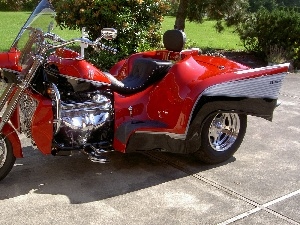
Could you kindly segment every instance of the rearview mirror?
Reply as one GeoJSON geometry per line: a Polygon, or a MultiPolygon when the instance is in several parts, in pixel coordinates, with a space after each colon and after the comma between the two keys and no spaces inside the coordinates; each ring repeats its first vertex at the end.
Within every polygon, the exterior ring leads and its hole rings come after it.
{"type": "Polygon", "coordinates": [[[106,40],[111,40],[116,38],[117,34],[117,30],[113,28],[103,28],[101,31],[101,37],[105,39],[106,40]]]}

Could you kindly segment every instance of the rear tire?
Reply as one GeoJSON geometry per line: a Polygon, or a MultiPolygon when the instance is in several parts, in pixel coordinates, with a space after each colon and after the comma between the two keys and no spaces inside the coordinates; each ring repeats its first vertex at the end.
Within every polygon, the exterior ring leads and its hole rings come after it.
{"type": "Polygon", "coordinates": [[[201,145],[198,151],[193,154],[202,161],[208,164],[215,164],[223,162],[227,160],[232,157],[239,147],[242,142],[246,132],[247,124],[247,116],[243,114],[231,113],[213,113],[208,116],[203,125],[201,133],[201,145]]]}
{"type": "Polygon", "coordinates": [[[0,135],[0,180],[4,179],[11,170],[14,164],[16,159],[13,153],[13,151],[11,143],[7,138],[3,139],[3,135],[0,135]]]}

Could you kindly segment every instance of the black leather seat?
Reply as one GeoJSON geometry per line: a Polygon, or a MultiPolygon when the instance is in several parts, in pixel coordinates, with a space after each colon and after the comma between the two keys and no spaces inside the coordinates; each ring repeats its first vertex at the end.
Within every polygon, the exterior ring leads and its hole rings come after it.
{"type": "Polygon", "coordinates": [[[161,79],[166,75],[173,64],[172,62],[168,61],[161,60],[149,58],[137,58],[133,63],[132,71],[130,73],[124,80],[120,81],[114,78],[112,75],[108,74],[107,75],[111,81],[111,88],[118,93],[123,94],[133,94],[143,90],[150,86],[152,84],[161,79]]]}
{"type": "MultiPolygon", "coordinates": [[[[132,71],[130,73],[124,80],[120,81],[110,74],[106,74],[111,82],[111,89],[121,94],[133,94],[143,90],[164,77],[173,64],[171,61],[159,60],[158,59],[146,58],[141,57],[136,59],[133,63],[132,71]]],[[[185,33],[179,30],[169,30],[164,33],[163,40],[164,46],[166,50],[177,52],[181,52],[183,50],[186,39],[185,33]]]]}

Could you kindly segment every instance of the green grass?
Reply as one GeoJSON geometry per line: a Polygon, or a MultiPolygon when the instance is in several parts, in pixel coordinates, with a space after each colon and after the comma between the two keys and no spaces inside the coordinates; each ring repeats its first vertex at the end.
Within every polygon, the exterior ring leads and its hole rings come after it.
{"type": "MultiPolygon", "coordinates": [[[[216,23],[215,21],[206,21],[202,23],[196,23],[187,21],[185,25],[185,32],[188,40],[196,44],[192,47],[198,47],[202,49],[213,49],[236,50],[245,50],[237,34],[232,32],[235,30],[232,28],[225,28],[224,32],[218,33],[214,27],[216,23]]],[[[162,28],[163,31],[170,29],[173,29],[175,21],[175,17],[165,17],[162,28]]]]}
{"type": "MultiPolygon", "coordinates": [[[[30,12],[6,12],[0,11],[0,19],[1,17],[0,24],[0,52],[7,51],[10,47],[18,33],[20,29],[24,24],[30,15],[30,12]]],[[[62,30],[58,27],[57,27],[52,31],[55,33],[59,35],[63,38],[65,39],[69,39],[81,36],[80,31],[68,30],[69,29],[62,30]]]]}
{"type": "Polygon", "coordinates": [[[19,13],[11,12],[0,12],[0,19],[1,17],[0,24],[0,51],[3,51],[8,49],[11,45],[17,35],[20,28],[25,22],[29,16],[30,14],[27,12],[17,12],[19,13]]]}
{"type": "MultiPolygon", "coordinates": [[[[226,28],[224,32],[218,33],[213,26],[215,25],[215,21],[206,21],[201,24],[189,22],[186,22],[185,32],[189,41],[190,46],[192,43],[192,47],[198,47],[202,49],[215,49],[238,50],[244,50],[242,45],[237,34],[231,32],[234,30],[230,28],[226,28]]],[[[17,35],[20,28],[26,21],[30,14],[29,12],[0,12],[0,52],[8,50],[17,35]]],[[[81,36],[79,31],[61,30],[59,28],[55,28],[54,32],[61,36],[65,39],[68,39],[81,36]]],[[[165,17],[163,24],[162,31],[168,30],[173,28],[175,21],[175,17],[165,17]]]]}

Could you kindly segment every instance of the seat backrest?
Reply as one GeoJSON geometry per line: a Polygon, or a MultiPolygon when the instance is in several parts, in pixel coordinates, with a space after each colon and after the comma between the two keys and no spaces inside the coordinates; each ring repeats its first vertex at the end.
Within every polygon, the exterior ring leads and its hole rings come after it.
{"type": "Polygon", "coordinates": [[[164,46],[167,50],[176,52],[180,52],[183,50],[185,42],[186,42],[186,37],[185,33],[179,30],[175,30],[168,30],[164,33],[163,38],[163,42],[164,46]]]}

